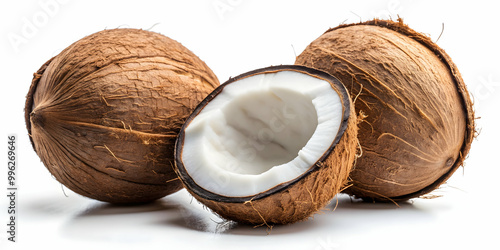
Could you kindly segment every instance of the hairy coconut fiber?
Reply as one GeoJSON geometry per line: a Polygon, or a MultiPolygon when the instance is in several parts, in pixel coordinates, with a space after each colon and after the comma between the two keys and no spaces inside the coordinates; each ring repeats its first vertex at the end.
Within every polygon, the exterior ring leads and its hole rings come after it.
{"type": "Polygon", "coordinates": [[[282,65],[270,67],[250,72],[231,79],[212,92],[197,108],[186,122],[178,137],[176,148],[176,163],[178,174],[189,192],[198,200],[223,218],[246,224],[271,226],[275,224],[287,224],[305,220],[324,207],[347,185],[348,177],[357,155],[358,150],[357,129],[357,120],[351,99],[344,87],[337,79],[323,72],[306,67],[282,65]],[[202,108],[223,90],[225,86],[241,79],[262,73],[270,73],[282,70],[290,70],[312,75],[330,82],[333,89],[337,91],[342,102],[343,111],[341,128],[332,144],[317,162],[304,173],[295,179],[281,184],[267,191],[247,197],[226,197],[215,194],[201,188],[194,182],[184,168],[181,155],[184,137],[184,129],[202,108]]]}
{"type": "Polygon", "coordinates": [[[179,190],[182,186],[173,169],[175,139],[184,121],[200,101],[219,84],[215,75],[198,57],[178,42],[157,33],[134,29],[113,29],[95,33],[77,41],[46,63],[35,73],[27,98],[25,110],[26,125],[35,151],[52,175],[61,183],[78,194],[99,200],[114,203],[131,203],[152,201],[179,190]]]}
{"type": "Polygon", "coordinates": [[[357,161],[351,176],[353,185],[346,192],[365,199],[386,200],[405,200],[425,194],[433,190],[447,180],[463,162],[468,153],[474,134],[474,114],[469,94],[457,68],[448,55],[427,37],[411,29],[399,19],[398,22],[383,20],[376,20],[360,23],[343,25],[330,29],[314,41],[297,57],[296,64],[308,66],[326,71],[340,79],[351,93],[357,114],[365,117],[359,128],[359,140],[362,147],[362,156],[357,161]]]}

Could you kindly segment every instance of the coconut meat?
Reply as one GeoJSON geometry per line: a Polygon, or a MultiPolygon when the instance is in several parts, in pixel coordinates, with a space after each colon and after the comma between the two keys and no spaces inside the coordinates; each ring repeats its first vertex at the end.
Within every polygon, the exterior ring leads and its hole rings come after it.
{"type": "Polygon", "coordinates": [[[199,113],[186,127],[181,158],[186,171],[196,184],[207,191],[223,196],[234,197],[252,196],[298,178],[314,165],[332,145],[338,132],[342,121],[343,107],[339,95],[331,86],[329,82],[311,75],[289,70],[271,73],[257,74],[233,82],[224,86],[223,90],[202,109],[199,113]]]}

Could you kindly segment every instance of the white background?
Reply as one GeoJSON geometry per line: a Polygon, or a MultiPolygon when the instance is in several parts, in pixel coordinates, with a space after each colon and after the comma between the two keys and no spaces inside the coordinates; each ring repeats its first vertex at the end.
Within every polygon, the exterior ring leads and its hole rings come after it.
{"type": "Polygon", "coordinates": [[[33,249],[40,247],[79,249],[128,249],[344,249],[500,249],[498,243],[500,218],[498,214],[498,179],[500,175],[497,143],[500,139],[498,111],[500,95],[499,4],[492,1],[398,1],[318,1],[209,0],[189,1],[99,1],[42,0],[38,1],[3,1],[0,5],[0,92],[1,110],[0,165],[0,196],[0,249],[33,249]],[[415,199],[398,207],[393,204],[369,204],[351,201],[347,196],[339,196],[337,209],[335,199],[324,211],[308,221],[285,226],[276,226],[270,232],[264,227],[254,228],[223,221],[193,200],[184,190],[151,204],[134,207],[118,207],[84,198],[61,186],[49,173],[31,148],[24,122],[23,107],[33,74],[44,62],[78,39],[100,30],[121,27],[149,29],[166,35],[180,42],[206,62],[223,83],[228,78],[253,69],[280,64],[293,64],[296,55],[327,29],[342,23],[364,21],[375,17],[396,19],[398,14],[412,29],[428,34],[435,42],[442,33],[437,43],[452,57],[474,97],[479,135],[474,142],[465,166],[457,171],[448,183],[434,193],[444,197],[433,199],[415,199]],[[18,145],[18,243],[7,242],[7,134],[16,134],[18,145]]]}

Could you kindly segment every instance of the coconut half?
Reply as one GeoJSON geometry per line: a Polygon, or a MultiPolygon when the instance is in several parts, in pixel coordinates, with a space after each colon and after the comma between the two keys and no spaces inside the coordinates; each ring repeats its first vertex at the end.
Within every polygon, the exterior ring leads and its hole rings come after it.
{"type": "Polygon", "coordinates": [[[348,93],[340,81],[326,73],[302,66],[275,66],[252,71],[229,80],[218,88],[202,101],[188,119],[182,128],[176,143],[176,170],[181,180],[187,189],[194,197],[224,218],[251,224],[285,224],[305,219],[328,203],[345,185],[356,155],[357,141],[356,119],[348,93]]]}

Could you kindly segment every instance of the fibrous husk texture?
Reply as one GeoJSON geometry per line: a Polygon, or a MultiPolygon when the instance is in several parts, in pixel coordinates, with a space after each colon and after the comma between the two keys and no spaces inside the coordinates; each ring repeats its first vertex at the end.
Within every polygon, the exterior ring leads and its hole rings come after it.
{"type": "Polygon", "coordinates": [[[366,118],[359,124],[359,140],[362,147],[362,156],[357,161],[351,176],[353,186],[346,192],[365,199],[388,200],[405,200],[430,192],[446,181],[463,162],[468,152],[474,136],[474,114],[471,101],[466,87],[456,66],[447,54],[427,37],[411,29],[400,18],[397,22],[386,20],[374,20],[362,23],[341,25],[335,28],[330,29],[314,41],[297,57],[296,64],[308,66],[326,71],[338,78],[345,84],[355,103],[356,112],[366,118]]]}
{"type": "Polygon", "coordinates": [[[178,42],[157,33],[135,29],[113,29],[95,33],[76,42],[46,63],[35,73],[26,102],[25,118],[32,145],[46,167],[57,180],[76,193],[98,200],[115,203],[131,203],[152,201],[179,190],[182,186],[173,169],[175,139],[184,121],[199,102],[219,84],[216,77],[203,61],[178,42]]]}
{"type": "Polygon", "coordinates": [[[200,196],[188,189],[195,198],[202,203],[224,218],[246,224],[271,226],[277,224],[288,224],[305,220],[321,210],[347,185],[349,173],[353,166],[356,158],[358,146],[356,116],[353,108],[350,111],[347,127],[338,143],[325,160],[317,162],[312,171],[293,184],[292,184],[282,191],[271,194],[262,198],[254,199],[250,197],[244,202],[224,202],[216,200],[206,199],[200,196]]]}

